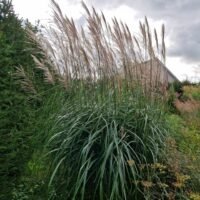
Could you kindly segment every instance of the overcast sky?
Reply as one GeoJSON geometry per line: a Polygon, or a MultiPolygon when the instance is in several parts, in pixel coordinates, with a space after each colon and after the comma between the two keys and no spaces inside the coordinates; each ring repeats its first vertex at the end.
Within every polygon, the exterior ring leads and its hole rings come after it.
{"type": "MultiPolygon", "coordinates": [[[[89,6],[94,6],[98,10],[102,10],[107,18],[115,16],[125,22],[131,27],[138,27],[138,21],[147,16],[150,22],[151,27],[159,27],[163,23],[165,24],[167,37],[166,36],[167,54],[167,66],[178,78],[182,80],[186,78],[186,75],[189,79],[196,77],[200,79],[200,0],[122,0],[85,0],[84,2],[89,6]]],[[[32,22],[33,22],[40,18],[42,24],[47,23],[51,15],[50,2],[49,0],[13,0],[14,9],[20,17],[27,18],[32,22]]],[[[64,12],[68,15],[81,22],[84,14],[80,0],[57,0],[64,12]]]]}

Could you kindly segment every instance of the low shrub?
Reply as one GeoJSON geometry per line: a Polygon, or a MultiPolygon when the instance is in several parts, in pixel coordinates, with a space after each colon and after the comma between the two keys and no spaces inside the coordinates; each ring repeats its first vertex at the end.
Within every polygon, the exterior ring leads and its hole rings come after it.
{"type": "Polygon", "coordinates": [[[177,93],[182,94],[183,92],[183,83],[178,81],[177,81],[173,82],[173,83],[169,85],[169,87],[173,87],[174,91],[177,93]]]}
{"type": "Polygon", "coordinates": [[[195,101],[199,101],[200,99],[200,87],[195,85],[196,86],[185,86],[183,87],[184,93],[184,94],[192,99],[197,100],[195,101]]]}

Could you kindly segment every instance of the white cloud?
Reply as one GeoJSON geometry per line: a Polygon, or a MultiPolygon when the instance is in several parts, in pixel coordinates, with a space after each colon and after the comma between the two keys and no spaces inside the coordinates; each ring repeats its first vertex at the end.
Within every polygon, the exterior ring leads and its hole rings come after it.
{"type": "Polygon", "coordinates": [[[170,70],[172,72],[176,75],[179,80],[187,80],[185,79],[194,80],[200,80],[200,74],[195,73],[195,68],[196,64],[194,63],[187,64],[184,62],[183,62],[181,57],[168,57],[167,60],[166,66],[167,64],[167,66],[170,70]]]}
{"type": "Polygon", "coordinates": [[[39,19],[42,21],[47,20],[49,17],[50,12],[49,8],[49,4],[50,6],[49,0],[13,0],[13,3],[15,11],[20,17],[27,18],[32,22],[34,23],[35,21],[39,19]]]}

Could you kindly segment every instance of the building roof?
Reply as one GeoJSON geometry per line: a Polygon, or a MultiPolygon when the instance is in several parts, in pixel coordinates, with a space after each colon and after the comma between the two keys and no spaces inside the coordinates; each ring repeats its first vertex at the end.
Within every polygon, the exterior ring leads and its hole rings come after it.
{"type": "Polygon", "coordinates": [[[155,58],[158,63],[159,61],[159,65],[160,63],[162,67],[163,66],[167,71],[176,81],[180,82],[180,80],[167,68],[166,65],[157,58],[155,58]]]}
{"type": "MultiPolygon", "coordinates": [[[[160,64],[168,73],[168,74],[174,78],[176,80],[174,81],[180,82],[180,80],[171,72],[161,60],[156,57],[155,56],[154,60],[160,64]]],[[[152,60],[153,59],[150,60],[144,61],[143,64],[147,64],[151,62],[152,60]]]]}

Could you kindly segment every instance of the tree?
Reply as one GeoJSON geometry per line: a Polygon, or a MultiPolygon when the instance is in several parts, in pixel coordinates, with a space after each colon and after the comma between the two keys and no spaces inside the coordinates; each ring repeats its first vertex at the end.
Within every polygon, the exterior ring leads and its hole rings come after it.
{"type": "Polygon", "coordinates": [[[28,100],[30,97],[20,86],[19,82],[15,75],[17,72],[17,67],[24,66],[29,73],[32,73],[34,68],[34,63],[31,57],[31,46],[27,41],[25,29],[28,25],[30,29],[30,24],[17,17],[13,10],[12,1],[8,0],[0,0],[0,138],[1,136],[0,145],[0,182],[1,188],[0,195],[0,199],[10,199],[10,195],[12,187],[12,183],[18,180],[24,168],[24,164],[30,154],[30,138],[32,133],[29,132],[27,128],[32,123],[32,119],[34,115],[34,106],[28,100]]]}

